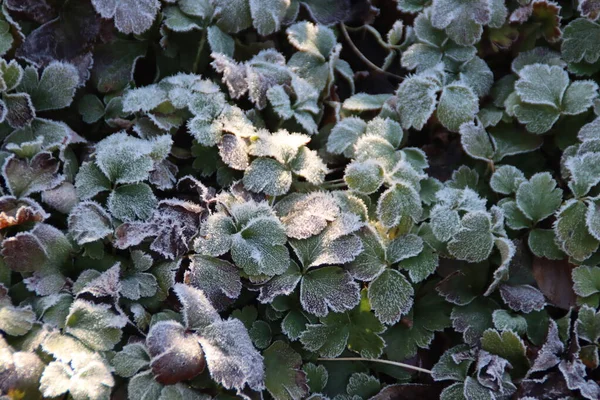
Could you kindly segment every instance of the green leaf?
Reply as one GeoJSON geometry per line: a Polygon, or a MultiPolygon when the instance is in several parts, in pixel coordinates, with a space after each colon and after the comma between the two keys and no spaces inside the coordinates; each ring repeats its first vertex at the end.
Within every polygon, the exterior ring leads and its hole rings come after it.
{"type": "Polygon", "coordinates": [[[470,350],[468,346],[464,344],[462,344],[449,349],[444,353],[442,355],[437,363],[432,367],[432,376],[435,381],[443,381],[447,380],[458,381],[463,381],[468,375],[468,370],[473,361],[469,359],[459,360],[456,362],[453,356],[470,350]]]}
{"type": "Polygon", "coordinates": [[[580,266],[573,269],[572,274],[574,292],[579,296],[584,297],[588,297],[600,292],[600,267],[580,266]]]}
{"type": "Polygon", "coordinates": [[[490,188],[497,193],[508,195],[516,192],[521,183],[525,181],[525,176],[522,171],[515,167],[510,165],[504,165],[497,168],[492,175],[490,181],[490,188]]]}
{"type": "Polygon", "coordinates": [[[111,361],[112,366],[115,368],[115,372],[120,376],[128,378],[131,377],[150,365],[150,358],[144,345],[140,343],[126,344],[121,351],[116,354],[111,361]]]}
{"type": "Polygon", "coordinates": [[[477,97],[469,87],[459,83],[453,83],[444,87],[442,91],[436,112],[438,118],[442,125],[451,131],[455,132],[459,131],[461,124],[471,121],[475,116],[479,110],[479,103],[477,97]]]}
{"type": "MultiPolygon", "coordinates": [[[[413,127],[417,130],[421,130],[433,113],[436,105],[436,94],[440,87],[433,82],[418,76],[414,76],[403,80],[399,86],[396,95],[398,99],[397,106],[397,110],[400,116],[403,130],[413,127]]],[[[453,90],[450,90],[446,98],[452,97],[453,90]]],[[[453,123],[456,118],[450,118],[453,123]]]]}
{"type": "Polygon", "coordinates": [[[122,328],[127,324],[127,317],[115,314],[107,304],[97,304],[84,300],[77,299],[72,305],[66,323],[65,331],[80,340],[92,349],[103,351],[110,350],[121,340],[122,334],[122,328]]]}
{"type": "Polygon", "coordinates": [[[346,310],[354,308],[360,301],[359,287],[355,281],[351,278],[350,274],[339,267],[324,267],[307,272],[302,279],[300,289],[300,300],[302,305],[305,310],[317,316],[327,316],[330,310],[334,312],[342,312],[346,310]]]}
{"type": "Polygon", "coordinates": [[[284,166],[274,159],[261,157],[254,160],[246,170],[244,174],[243,182],[247,189],[258,193],[262,192],[271,196],[277,196],[285,194],[289,191],[292,181],[292,175],[284,166]]]}
{"type": "Polygon", "coordinates": [[[382,166],[378,161],[371,160],[360,162],[353,162],[348,164],[344,172],[344,180],[350,189],[363,194],[371,194],[375,192],[380,188],[384,181],[384,174],[385,172],[382,166]]]}
{"type": "Polygon", "coordinates": [[[390,228],[398,225],[403,217],[409,217],[416,221],[420,219],[422,212],[420,197],[416,190],[411,186],[405,183],[398,182],[385,191],[381,196],[377,205],[377,215],[379,220],[383,226],[390,228]]]}
{"type": "Polygon", "coordinates": [[[452,310],[451,316],[453,328],[457,331],[463,333],[464,342],[470,345],[475,345],[480,342],[483,332],[487,329],[493,327],[493,318],[492,320],[493,311],[497,309],[498,305],[493,301],[487,298],[479,297],[464,306],[455,306],[452,310]]]}
{"type": "Polygon", "coordinates": [[[173,289],[183,307],[183,318],[186,328],[197,331],[201,333],[207,326],[220,319],[219,315],[206,296],[204,292],[191,286],[178,283],[174,285],[173,289]]]}
{"type": "Polygon", "coordinates": [[[520,210],[531,220],[536,223],[544,219],[553,214],[560,206],[562,202],[562,190],[556,187],[556,183],[549,173],[537,173],[531,177],[529,181],[521,183],[516,193],[516,203],[520,210]]]}
{"type": "Polygon", "coordinates": [[[417,283],[423,281],[429,276],[434,273],[439,263],[439,257],[437,253],[432,250],[429,246],[425,246],[422,252],[416,256],[408,258],[400,262],[399,267],[408,271],[409,277],[413,283],[417,283]]]}
{"type": "Polygon", "coordinates": [[[522,316],[517,314],[513,314],[505,310],[500,309],[493,312],[493,319],[494,327],[498,330],[502,331],[509,330],[516,332],[520,335],[525,335],[527,328],[527,320],[522,316]]]}
{"type": "Polygon", "coordinates": [[[265,368],[265,385],[270,394],[275,398],[284,400],[301,399],[307,396],[309,391],[306,374],[300,367],[302,366],[302,358],[289,345],[282,341],[276,341],[267,349],[263,353],[265,368]]]}
{"type": "Polygon", "coordinates": [[[597,250],[599,243],[588,231],[585,220],[587,208],[584,202],[579,201],[572,199],[565,203],[558,212],[556,221],[554,227],[557,243],[563,251],[576,260],[582,261],[588,258],[597,250]]]}
{"type": "Polygon", "coordinates": [[[486,25],[491,22],[491,8],[489,3],[481,0],[454,0],[450,1],[434,0],[432,4],[432,11],[431,18],[433,26],[438,29],[444,29],[450,38],[460,45],[471,45],[476,43],[480,38],[483,30],[482,25],[486,25]]]}
{"type": "Polygon", "coordinates": [[[381,389],[381,384],[378,379],[372,376],[365,373],[353,373],[349,379],[346,391],[348,395],[353,397],[357,396],[364,399],[371,398],[377,394],[381,389]]]}
{"type": "Polygon", "coordinates": [[[116,27],[120,32],[127,34],[131,33],[140,34],[150,28],[152,24],[160,6],[158,2],[151,0],[125,0],[115,3],[108,0],[92,0],[92,3],[97,12],[104,18],[113,19],[116,27]]]}
{"type": "Polygon", "coordinates": [[[112,42],[95,46],[94,55],[94,64],[91,75],[91,79],[100,93],[107,93],[124,89],[133,79],[133,74],[138,60],[144,57],[147,51],[147,43],[134,40],[114,40],[112,42]]]}
{"type": "Polygon", "coordinates": [[[588,193],[591,188],[600,182],[600,153],[586,153],[580,156],[568,157],[567,158],[564,164],[566,169],[570,174],[570,179],[569,186],[573,193],[578,197],[582,197],[588,193]]]}
{"type": "Polygon", "coordinates": [[[483,334],[481,341],[482,349],[506,359],[510,362],[513,367],[513,370],[516,376],[524,376],[529,368],[529,362],[526,355],[526,347],[523,341],[519,338],[517,334],[509,330],[502,331],[501,333],[492,329],[487,329],[483,334]]]}
{"type": "Polygon", "coordinates": [[[84,162],[80,167],[75,179],[75,186],[78,197],[82,200],[86,200],[90,199],[100,192],[111,189],[111,184],[107,177],[102,172],[93,162],[84,162]]]}
{"type": "Polygon", "coordinates": [[[590,21],[584,18],[577,18],[569,23],[564,29],[563,34],[563,41],[561,47],[561,52],[565,61],[572,63],[583,61],[590,63],[596,62],[600,56],[600,46],[596,46],[600,37],[600,25],[595,22],[590,21]]]}
{"type": "Polygon", "coordinates": [[[578,81],[574,82],[567,88],[562,101],[562,113],[568,115],[575,115],[580,114],[588,110],[593,105],[593,101],[598,95],[598,85],[593,81],[578,81]]]}
{"type": "Polygon", "coordinates": [[[79,75],[75,66],[71,64],[62,62],[54,61],[45,68],[41,76],[37,89],[31,93],[32,101],[37,111],[41,111],[65,108],[69,106],[73,99],[76,89],[79,85],[79,75]]]}
{"type": "Polygon", "coordinates": [[[459,130],[461,138],[461,143],[466,153],[473,158],[485,161],[490,161],[494,159],[495,151],[493,143],[482,125],[476,125],[473,121],[461,124],[459,130]]]}
{"type": "Polygon", "coordinates": [[[68,219],[69,231],[78,244],[83,244],[93,242],[104,238],[113,232],[112,223],[109,214],[97,203],[90,201],[86,201],[78,204],[71,212],[68,219]]]}
{"type": "Polygon", "coordinates": [[[472,262],[479,262],[488,258],[493,248],[493,236],[491,232],[491,223],[489,215],[484,212],[468,212],[462,219],[460,229],[448,243],[448,251],[455,257],[461,260],[472,262]]]}
{"type": "Polygon", "coordinates": [[[596,312],[596,310],[584,304],[579,311],[577,320],[575,323],[575,329],[579,338],[593,344],[598,342],[600,338],[600,312],[596,312]]]}
{"type": "Polygon", "coordinates": [[[208,256],[198,255],[192,255],[190,269],[185,275],[185,282],[203,291],[203,292],[219,310],[221,305],[226,304],[232,299],[236,299],[241,294],[242,285],[240,280],[239,271],[236,266],[227,261],[208,256]]]}
{"type": "Polygon", "coordinates": [[[101,100],[96,96],[92,94],[86,94],[79,100],[78,105],[78,111],[82,118],[87,124],[91,124],[98,121],[104,116],[105,112],[105,107],[101,100]]]}
{"type": "Polygon", "coordinates": [[[411,285],[401,273],[392,269],[387,269],[368,285],[368,295],[369,301],[374,312],[381,322],[391,325],[397,323],[403,315],[408,313],[412,307],[414,291],[411,285]]]}
{"type": "Polygon", "coordinates": [[[565,255],[555,242],[555,234],[553,230],[547,229],[534,229],[529,233],[528,243],[530,250],[538,257],[543,257],[552,260],[559,260],[564,259],[565,255]]]}
{"type": "Polygon", "coordinates": [[[302,368],[306,374],[307,382],[309,389],[311,393],[321,393],[327,383],[328,379],[328,372],[326,368],[322,365],[316,365],[312,363],[305,363],[302,368]]]}
{"type": "MultiPolygon", "coordinates": [[[[11,336],[22,336],[28,333],[32,329],[33,325],[36,320],[36,316],[30,306],[18,307],[13,307],[9,299],[6,304],[3,304],[5,299],[0,298],[0,330],[11,336]]],[[[4,286],[0,286],[0,290],[5,290],[4,286]]]]}
{"type": "Polygon", "coordinates": [[[17,197],[23,197],[31,194],[48,190],[57,186],[64,180],[64,176],[57,173],[60,165],[59,160],[55,159],[49,152],[39,152],[29,161],[19,159],[13,155],[8,158],[4,163],[3,170],[3,175],[11,194],[17,197]]]}
{"type": "Polygon", "coordinates": [[[379,335],[386,329],[371,312],[365,291],[363,291],[361,303],[352,310],[342,314],[332,313],[320,319],[321,324],[307,324],[307,330],[302,333],[300,340],[307,350],[317,352],[323,357],[333,358],[339,356],[347,346],[349,350],[359,353],[363,358],[378,358],[382,353],[385,343],[379,335]]]}
{"type": "Polygon", "coordinates": [[[147,220],[151,215],[157,204],[157,200],[149,186],[144,183],[138,183],[136,184],[123,185],[116,188],[110,195],[108,201],[108,209],[113,216],[118,219],[124,221],[147,220]]]}
{"type": "Polygon", "coordinates": [[[286,31],[288,39],[293,46],[300,51],[312,54],[324,60],[328,58],[335,45],[336,41],[334,34],[332,30],[322,25],[315,25],[309,22],[299,22],[289,27],[286,31]]]}
{"type": "Polygon", "coordinates": [[[290,3],[283,0],[272,0],[267,2],[255,0],[250,0],[249,2],[251,14],[254,26],[260,35],[267,35],[279,30],[282,22],[286,15],[290,3]]]}

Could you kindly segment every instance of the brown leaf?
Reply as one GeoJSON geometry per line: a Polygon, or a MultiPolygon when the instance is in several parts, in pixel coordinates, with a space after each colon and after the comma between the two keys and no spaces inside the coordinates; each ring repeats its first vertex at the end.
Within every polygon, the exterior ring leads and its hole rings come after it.
{"type": "Polygon", "coordinates": [[[532,272],[539,288],[547,299],[557,307],[567,310],[576,305],[576,296],[573,290],[573,283],[571,273],[575,266],[566,260],[551,260],[535,257],[532,266],[532,272]]]}
{"type": "Polygon", "coordinates": [[[5,263],[9,269],[19,272],[32,272],[37,270],[44,264],[48,257],[46,252],[42,244],[38,238],[29,232],[21,232],[15,236],[7,239],[2,242],[2,248],[0,252],[3,258],[5,263]]]}
{"type": "Polygon", "coordinates": [[[29,222],[40,222],[48,218],[48,214],[34,201],[28,198],[23,198],[18,200],[12,196],[2,196],[0,199],[0,229],[23,224],[29,222]]]}

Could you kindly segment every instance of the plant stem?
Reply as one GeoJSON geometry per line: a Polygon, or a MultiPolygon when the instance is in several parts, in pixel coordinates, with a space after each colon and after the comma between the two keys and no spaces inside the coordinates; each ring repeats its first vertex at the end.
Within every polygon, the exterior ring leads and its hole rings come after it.
{"type": "Polygon", "coordinates": [[[204,48],[207,37],[207,28],[203,29],[202,34],[198,47],[193,65],[192,72],[197,75],[202,52],[204,48]]]}
{"type": "Polygon", "coordinates": [[[365,361],[374,362],[392,365],[407,369],[425,373],[429,374],[433,373],[430,370],[403,363],[386,360],[374,359],[355,357],[348,357],[344,358],[319,358],[316,360],[323,361],[365,361]]]}
{"type": "Polygon", "coordinates": [[[369,60],[356,46],[351,39],[346,28],[345,24],[339,23],[340,29],[345,39],[348,43],[353,52],[370,68],[375,71],[391,78],[398,80],[403,80],[404,78],[384,70],[369,60]]]}

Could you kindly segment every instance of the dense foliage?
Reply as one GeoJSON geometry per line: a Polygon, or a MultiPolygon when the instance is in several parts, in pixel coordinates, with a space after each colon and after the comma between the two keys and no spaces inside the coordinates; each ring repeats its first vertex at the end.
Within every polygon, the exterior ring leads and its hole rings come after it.
{"type": "Polygon", "coordinates": [[[600,1],[490,0],[3,0],[0,15],[0,159],[2,179],[0,203],[0,399],[261,399],[445,399],[600,399],[600,247],[600,20],[600,1]]]}

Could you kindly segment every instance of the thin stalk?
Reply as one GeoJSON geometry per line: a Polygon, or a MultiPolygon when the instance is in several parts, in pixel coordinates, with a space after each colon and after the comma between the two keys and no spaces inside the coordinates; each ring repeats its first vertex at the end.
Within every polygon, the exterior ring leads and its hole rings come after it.
{"type": "Polygon", "coordinates": [[[201,56],[201,55],[205,45],[207,37],[207,28],[203,29],[202,34],[198,47],[193,65],[192,72],[197,75],[201,56]]]}
{"type": "Polygon", "coordinates": [[[377,72],[394,79],[399,80],[403,80],[404,78],[384,70],[369,60],[356,46],[351,39],[346,28],[345,24],[339,23],[340,29],[345,39],[348,43],[353,52],[370,68],[377,72]]]}
{"type": "Polygon", "coordinates": [[[433,373],[430,370],[403,363],[386,360],[372,359],[368,358],[352,357],[348,357],[344,358],[318,358],[319,361],[363,361],[374,362],[396,366],[403,368],[425,373],[429,374],[433,373]]]}

